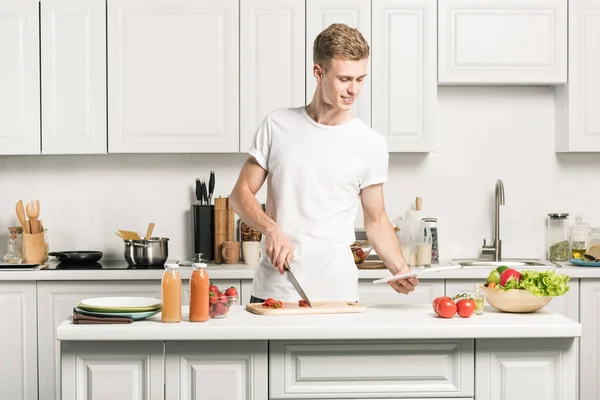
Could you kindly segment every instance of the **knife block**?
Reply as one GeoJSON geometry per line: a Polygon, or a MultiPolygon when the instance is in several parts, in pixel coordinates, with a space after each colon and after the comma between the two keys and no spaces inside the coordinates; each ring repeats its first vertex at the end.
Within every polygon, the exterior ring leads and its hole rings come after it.
{"type": "Polygon", "coordinates": [[[214,238],[213,234],[214,224],[214,206],[210,205],[192,205],[192,216],[193,238],[193,249],[194,253],[202,253],[202,259],[212,261],[215,259],[214,252],[214,238]]]}

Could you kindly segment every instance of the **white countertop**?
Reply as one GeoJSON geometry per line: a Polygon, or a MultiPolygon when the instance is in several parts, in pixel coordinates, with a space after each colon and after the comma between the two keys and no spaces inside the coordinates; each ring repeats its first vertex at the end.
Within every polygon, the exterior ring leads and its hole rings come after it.
{"type": "MultiPolygon", "coordinates": [[[[126,269],[90,270],[77,270],[73,269],[65,270],[48,270],[38,267],[31,271],[8,271],[0,269],[0,281],[14,280],[23,281],[90,280],[161,280],[163,269],[146,269],[130,270],[126,269]]],[[[211,279],[253,279],[255,267],[243,264],[219,265],[210,264],[208,269],[211,279]]],[[[440,279],[485,279],[488,275],[491,268],[473,267],[458,269],[424,275],[419,279],[425,280],[440,279]]],[[[600,278],[600,268],[572,266],[569,262],[559,263],[560,267],[554,270],[559,274],[568,274],[572,279],[583,278],[600,278]]],[[[359,269],[359,279],[377,279],[389,276],[388,269],[359,269]]],[[[181,279],[189,279],[192,269],[191,267],[180,267],[181,279]]],[[[525,268],[515,268],[520,270],[525,268]]]]}
{"type": "MultiPolygon", "coordinates": [[[[57,339],[65,341],[166,340],[250,340],[387,339],[509,338],[581,337],[581,324],[545,308],[535,313],[523,314],[500,313],[487,306],[483,315],[469,318],[455,317],[451,319],[440,318],[435,315],[430,305],[387,305],[369,305],[364,313],[341,314],[283,315],[274,316],[256,315],[246,311],[242,306],[234,306],[227,317],[222,319],[212,319],[205,323],[191,323],[185,320],[179,323],[162,323],[158,314],[144,321],[137,321],[130,324],[108,325],[75,325],[68,319],[57,327],[57,339]]],[[[184,306],[184,319],[188,318],[188,308],[184,306]]]]}

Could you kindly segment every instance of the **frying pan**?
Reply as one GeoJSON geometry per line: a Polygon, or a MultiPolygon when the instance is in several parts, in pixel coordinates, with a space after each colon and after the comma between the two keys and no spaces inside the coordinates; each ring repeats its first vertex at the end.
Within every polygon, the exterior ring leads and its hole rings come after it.
{"type": "Polygon", "coordinates": [[[60,263],[69,263],[67,264],[81,263],[85,264],[90,263],[94,263],[98,261],[102,258],[103,253],[99,251],[66,251],[62,252],[51,252],[47,254],[50,256],[55,256],[60,263]]]}

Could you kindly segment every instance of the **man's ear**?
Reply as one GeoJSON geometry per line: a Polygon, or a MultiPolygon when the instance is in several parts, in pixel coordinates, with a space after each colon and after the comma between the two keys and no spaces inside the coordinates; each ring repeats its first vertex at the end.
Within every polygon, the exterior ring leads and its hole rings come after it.
{"type": "Polygon", "coordinates": [[[321,82],[323,78],[323,69],[320,65],[316,64],[314,64],[313,67],[313,74],[318,82],[321,82]]]}

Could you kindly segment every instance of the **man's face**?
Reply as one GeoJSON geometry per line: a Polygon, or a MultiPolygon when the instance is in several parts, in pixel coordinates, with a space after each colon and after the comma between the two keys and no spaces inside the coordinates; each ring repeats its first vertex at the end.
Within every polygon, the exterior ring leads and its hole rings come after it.
{"type": "Polygon", "coordinates": [[[368,58],[356,61],[344,59],[334,58],[325,72],[320,66],[314,65],[314,75],[321,84],[321,90],[325,103],[341,111],[350,111],[360,92],[367,73],[368,58]]]}

